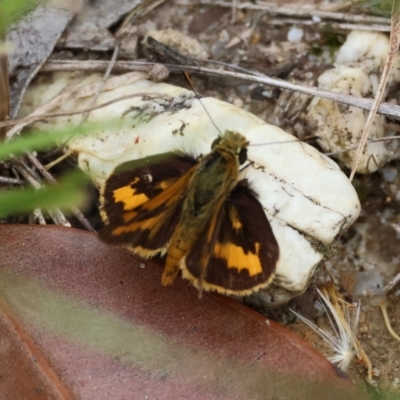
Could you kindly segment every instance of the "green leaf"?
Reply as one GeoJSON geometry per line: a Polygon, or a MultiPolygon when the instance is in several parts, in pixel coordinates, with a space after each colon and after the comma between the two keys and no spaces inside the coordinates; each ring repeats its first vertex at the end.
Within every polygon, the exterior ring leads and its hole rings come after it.
{"type": "Polygon", "coordinates": [[[24,132],[20,135],[6,142],[0,142],[0,161],[4,160],[12,156],[17,156],[26,152],[34,150],[40,151],[46,149],[58,146],[79,135],[90,135],[96,132],[100,129],[103,130],[109,127],[115,127],[116,124],[120,124],[118,117],[107,121],[103,121],[98,123],[82,123],[80,126],[63,124],[63,128],[50,131],[32,130],[24,132]]]}
{"type": "Polygon", "coordinates": [[[8,158],[12,155],[18,155],[31,150],[42,150],[46,148],[54,146],[56,142],[54,136],[47,132],[37,135],[21,136],[8,142],[0,144],[0,161],[8,158]]]}
{"type": "Polygon", "coordinates": [[[39,0],[0,0],[0,31],[5,30],[7,26],[15,22],[20,19],[25,15],[35,8],[41,1],[39,0]]]}
{"type": "Polygon", "coordinates": [[[390,17],[391,15],[393,0],[353,0],[354,11],[359,11],[365,13],[369,13],[385,17],[390,17]]]}
{"type": "Polygon", "coordinates": [[[26,212],[31,211],[38,207],[50,209],[56,207],[63,209],[69,209],[74,206],[79,207],[84,201],[84,195],[81,189],[84,182],[88,179],[83,173],[75,171],[64,176],[59,183],[51,185],[39,190],[31,189],[20,189],[0,191],[0,217],[4,217],[21,212],[26,212]]]}

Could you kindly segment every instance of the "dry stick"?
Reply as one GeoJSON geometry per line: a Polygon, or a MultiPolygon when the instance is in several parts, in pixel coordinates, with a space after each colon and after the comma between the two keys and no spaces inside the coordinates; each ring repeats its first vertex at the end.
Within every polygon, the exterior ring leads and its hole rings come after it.
{"type": "MultiPolygon", "coordinates": [[[[390,26],[390,22],[388,18],[356,14],[334,12],[315,9],[316,8],[302,7],[296,4],[293,7],[277,5],[272,3],[265,3],[259,2],[255,4],[246,1],[246,3],[238,4],[237,8],[241,10],[243,9],[264,11],[276,15],[295,16],[303,18],[306,17],[316,17],[341,21],[358,22],[369,24],[386,24],[390,26]]],[[[209,4],[216,6],[230,8],[232,7],[232,3],[228,1],[200,0],[199,4],[209,4]]],[[[175,3],[179,4],[188,5],[188,2],[176,0],[175,3]]]]}
{"type": "MultiPolygon", "coordinates": [[[[399,336],[395,333],[391,325],[387,310],[387,300],[385,297],[379,304],[384,320],[387,329],[391,336],[397,340],[400,340],[399,336]]],[[[378,295],[386,295],[400,280],[400,273],[390,280],[390,281],[381,291],[378,295]]]]}
{"type": "Polygon", "coordinates": [[[395,277],[391,279],[387,285],[382,289],[381,293],[385,293],[385,294],[391,290],[400,280],[400,273],[395,276],[395,277]]]}
{"type": "MultiPolygon", "coordinates": [[[[369,110],[373,100],[366,99],[362,99],[351,96],[312,87],[304,87],[288,83],[278,79],[268,77],[256,72],[244,74],[233,73],[228,71],[218,71],[200,67],[196,67],[184,66],[177,67],[174,65],[167,65],[170,69],[176,72],[180,72],[184,69],[204,74],[216,74],[224,76],[230,76],[260,83],[268,83],[272,85],[313,95],[318,95],[334,101],[340,102],[369,110]]],[[[43,69],[47,71],[72,70],[78,68],[81,70],[102,70],[107,67],[108,62],[100,61],[88,61],[82,62],[54,61],[46,64],[43,69]]],[[[68,113],[48,114],[34,115],[38,109],[27,117],[17,121],[0,123],[0,127],[17,123],[26,125],[37,120],[54,117],[72,115],[90,111],[109,105],[116,102],[140,95],[136,94],[121,97],[89,109],[78,110],[74,112],[68,113]]],[[[149,65],[154,65],[154,63],[142,62],[116,62],[116,69],[125,71],[134,69],[142,71],[146,71],[149,65]]],[[[389,103],[381,103],[378,110],[379,113],[396,118],[400,118],[400,107],[389,103]]],[[[375,139],[367,142],[370,143],[382,141],[399,139],[398,135],[375,139]]],[[[91,90],[83,91],[74,93],[76,97],[87,96],[91,90]]],[[[343,152],[357,148],[357,146],[341,151],[343,152]]],[[[231,66],[237,69],[247,71],[242,68],[231,66]]],[[[327,154],[329,155],[338,154],[338,152],[327,154]]],[[[140,78],[134,77],[135,82],[140,78]]],[[[66,93],[60,96],[63,98],[66,93]]]]}
{"type": "MultiPolygon", "coordinates": [[[[62,93],[43,105],[39,107],[28,116],[29,118],[23,118],[12,128],[7,131],[7,140],[11,139],[14,135],[18,134],[25,126],[32,122],[32,118],[40,116],[64,103],[72,98],[84,97],[93,95],[96,91],[98,86],[98,81],[93,83],[78,87],[62,93]]],[[[104,86],[104,90],[111,90],[122,85],[120,83],[128,84],[136,82],[141,79],[143,79],[143,75],[141,78],[136,72],[131,74],[126,74],[122,76],[116,76],[109,79],[104,86]]],[[[4,126],[1,123],[0,126],[4,126]]]]}
{"type": "MultiPolygon", "coordinates": [[[[89,104],[89,109],[93,106],[104,87],[106,82],[110,75],[113,67],[116,61],[120,47],[118,39],[117,40],[114,49],[112,57],[102,78],[101,82],[99,83],[95,93],[92,98],[89,104]]],[[[83,116],[81,123],[85,122],[90,112],[86,112],[83,116]]]]}
{"type": "Polygon", "coordinates": [[[291,18],[272,18],[268,20],[268,24],[273,25],[298,25],[311,26],[316,29],[323,30],[328,28],[334,32],[340,29],[345,30],[357,30],[386,32],[390,32],[390,25],[374,24],[348,23],[325,21],[317,22],[311,19],[307,20],[291,18]]]}
{"type": "MultiPolygon", "coordinates": [[[[36,175],[26,164],[21,158],[16,161],[16,166],[19,171],[30,184],[36,189],[41,189],[42,185],[39,181],[36,175]]],[[[71,226],[67,219],[65,217],[63,213],[57,208],[51,210],[47,210],[50,216],[55,224],[61,225],[69,227],[71,226]]]]}
{"type": "Polygon", "coordinates": [[[12,178],[8,177],[0,176],[0,182],[4,183],[15,184],[22,185],[26,183],[24,180],[16,179],[17,178],[12,178]]]}
{"type": "Polygon", "coordinates": [[[386,86],[399,48],[400,40],[400,0],[393,0],[392,17],[392,21],[390,43],[390,50],[383,70],[382,75],[373,104],[364,127],[359,146],[357,150],[353,167],[349,178],[351,182],[355,175],[360,159],[365,147],[371,127],[379,105],[383,97],[386,86]]]}
{"type": "MultiPolygon", "coordinates": [[[[324,98],[333,101],[360,108],[368,111],[372,108],[373,99],[360,98],[327,90],[322,88],[297,85],[277,78],[272,78],[259,73],[255,74],[248,74],[229,71],[224,71],[201,67],[182,65],[177,66],[169,64],[164,65],[172,72],[177,72],[182,73],[182,70],[189,72],[207,76],[230,77],[249,82],[254,82],[299,92],[313,96],[324,98]]],[[[149,65],[153,65],[156,63],[142,62],[117,62],[115,66],[115,71],[138,71],[145,72],[149,65]]],[[[42,69],[42,71],[76,70],[78,66],[77,62],[58,62],[52,61],[47,63],[42,69]]],[[[383,102],[379,104],[377,113],[397,119],[400,119],[400,106],[383,102]]],[[[86,62],[80,63],[78,68],[95,71],[104,70],[109,62],[86,62]]]]}
{"type": "Polygon", "coordinates": [[[236,16],[237,12],[238,2],[237,0],[231,0],[232,15],[231,19],[231,23],[233,26],[236,21],[236,16]]]}
{"type": "Polygon", "coordinates": [[[40,208],[36,208],[32,213],[34,218],[40,225],[46,225],[46,222],[42,212],[40,208]]]}
{"type": "MultiPolygon", "coordinates": [[[[164,94],[155,93],[147,92],[141,93],[135,93],[130,95],[122,96],[117,98],[95,106],[90,108],[86,108],[78,110],[71,112],[67,112],[50,114],[32,115],[36,112],[34,112],[23,118],[4,122],[0,122],[0,127],[7,126],[20,125],[25,124],[25,125],[41,120],[52,118],[71,116],[79,114],[87,113],[116,103],[122,101],[136,97],[141,97],[145,96],[149,98],[152,96],[155,98],[171,99],[171,96],[164,94]]],[[[82,97],[86,97],[86,94],[82,96],[76,96],[76,99],[82,97]]]]}
{"type": "Polygon", "coordinates": [[[34,170],[30,168],[22,158],[19,158],[15,160],[15,165],[18,170],[28,183],[36,189],[40,189],[42,188],[42,184],[40,182],[40,178],[38,174],[34,170]]]}
{"type": "MultiPolygon", "coordinates": [[[[387,136],[385,137],[367,140],[367,144],[372,143],[380,142],[385,141],[400,140],[400,136],[387,136]]],[[[344,153],[348,151],[354,150],[359,148],[359,145],[355,146],[353,146],[343,150],[329,153],[324,153],[325,155],[330,156],[331,156],[344,153]]]]}
{"type": "Polygon", "coordinates": [[[387,310],[387,302],[385,298],[379,305],[380,309],[381,309],[386,327],[391,336],[398,341],[400,341],[400,337],[396,334],[391,325],[387,310]]]}
{"type": "MultiPolygon", "coordinates": [[[[47,181],[52,183],[56,183],[56,180],[46,169],[38,160],[38,159],[31,154],[27,153],[27,157],[32,163],[35,167],[42,175],[47,181]]],[[[87,230],[92,232],[96,232],[95,230],[90,223],[86,218],[76,207],[72,207],[73,212],[76,217],[87,230]]]]}
{"type": "Polygon", "coordinates": [[[69,150],[64,153],[64,154],[60,156],[55,160],[52,161],[45,165],[44,164],[44,169],[49,170],[67,158],[73,155],[75,153],[71,150],[69,150]]]}
{"type": "MultiPolygon", "coordinates": [[[[358,107],[366,110],[370,110],[373,100],[354,97],[314,87],[304,87],[286,82],[279,79],[268,77],[257,72],[243,74],[227,71],[219,71],[201,67],[185,66],[167,65],[171,71],[181,73],[182,69],[207,75],[231,76],[235,78],[262,83],[325,98],[338,102],[358,107]]],[[[47,63],[42,70],[48,71],[71,70],[90,70],[95,71],[102,70],[107,67],[108,62],[100,61],[68,62],[70,61],[53,61],[47,63]]],[[[44,114],[37,113],[39,108],[28,116],[20,120],[0,123],[0,127],[17,123],[25,125],[34,121],[53,117],[73,115],[98,109],[119,101],[127,99],[141,94],[135,94],[121,97],[89,109],[78,110],[70,113],[44,114]]],[[[144,62],[116,62],[115,69],[121,71],[133,70],[146,71],[149,65],[154,65],[154,63],[144,62]]],[[[381,103],[378,109],[378,113],[400,119],[400,107],[389,103],[381,103]]],[[[367,142],[370,143],[382,141],[399,139],[398,135],[375,139],[367,142]]],[[[90,90],[85,91],[82,87],[82,91],[73,94],[77,97],[83,97],[89,95],[90,90]]],[[[239,70],[246,71],[245,69],[223,63],[219,63],[239,70]]],[[[357,148],[357,146],[341,151],[344,152],[357,148]]],[[[327,154],[329,155],[338,154],[339,152],[327,154]]],[[[61,101],[67,93],[61,96],[61,101]]],[[[134,77],[135,82],[140,78],[134,77]]],[[[113,79],[119,77],[112,77],[109,82],[113,79]]]]}

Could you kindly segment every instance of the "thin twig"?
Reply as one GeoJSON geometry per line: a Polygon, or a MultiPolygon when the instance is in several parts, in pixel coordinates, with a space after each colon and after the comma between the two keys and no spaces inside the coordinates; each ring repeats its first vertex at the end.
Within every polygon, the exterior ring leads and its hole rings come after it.
{"type": "Polygon", "coordinates": [[[237,0],[231,0],[231,8],[232,10],[231,23],[233,26],[236,21],[236,16],[237,12],[238,2],[237,0]]]}
{"type": "MultiPolygon", "coordinates": [[[[367,144],[380,142],[385,141],[400,140],[400,136],[387,136],[385,137],[367,140],[367,144]]],[[[354,150],[359,148],[359,145],[357,145],[344,149],[344,150],[328,153],[324,153],[325,155],[330,156],[331,156],[344,153],[348,151],[354,150]]]]}
{"type": "Polygon", "coordinates": [[[388,284],[384,287],[380,293],[381,294],[385,294],[393,289],[394,286],[399,282],[400,282],[400,273],[398,273],[395,277],[390,280],[388,284]]]}
{"type": "MultiPolygon", "coordinates": [[[[27,156],[28,158],[35,167],[49,183],[56,183],[56,180],[50,172],[41,164],[37,158],[32,155],[33,154],[28,153],[27,156]]],[[[95,232],[95,230],[91,225],[90,223],[82,213],[75,207],[71,208],[71,209],[75,216],[82,224],[86,229],[90,231],[95,232]]]]}
{"type": "MultiPolygon", "coordinates": [[[[40,106],[34,111],[30,115],[31,118],[39,115],[42,115],[69,100],[93,95],[96,91],[98,87],[98,82],[94,82],[94,83],[76,87],[70,90],[65,91],[48,102],[40,106]]],[[[137,81],[141,78],[136,74],[126,74],[123,76],[115,76],[109,79],[104,86],[104,90],[111,90],[117,87],[121,86],[121,82],[127,85],[137,81]]],[[[7,140],[11,139],[15,135],[19,133],[23,128],[31,122],[29,118],[25,121],[24,119],[12,128],[7,131],[7,140]]]]}
{"type": "MultiPolygon", "coordinates": [[[[360,108],[369,111],[373,103],[373,99],[360,98],[323,89],[318,87],[297,85],[277,78],[273,78],[257,73],[257,75],[240,73],[229,71],[224,71],[202,67],[182,65],[178,66],[169,64],[164,65],[172,72],[181,73],[182,70],[196,74],[221,77],[225,78],[229,77],[249,82],[254,82],[299,92],[313,96],[324,98],[333,101],[360,108]]],[[[144,62],[117,62],[115,66],[115,70],[124,71],[138,71],[145,72],[149,66],[153,65],[156,63],[144,62]]],[[[400,119],[400,107],[394,104],[381,102],[376,113],[391,117],[396,119],[400,119]]],[[[62,66],[60,65],[60,61],[49,61],[42,69],[42,71],[76,70],[78,66],[76,62],[72,64],[68,62],[61,62],[62,66]]],[[[107,62],[95,61],[87,61],[78,67],[87,70],[98,71],[104,69],[108,64],[107,62]]]]}
{"type": "MultiPolygon", "coordinates": [[[[151,97],[156,98],[170,98],[170,96],[165,94],[153,93],[145,92],[147,93],[136,93],[120,97],[92,107],[79,110],[76,110],[72,112],[61,112],[61,113],[34,115],[34,112],[23,118],[4,122],[0,122],[0,127],[7,126],[20,125],[24,124],[25,125],[38,121],[53,118],[70,116],[87,113],[122,101],[136,97],[141,97],[145,96],[149,98],[151,97]]],[[[78,99],[81,96],[77,96],[78,99]]]]}
{"type": "Polygon", "coordinates": [[[393,329],[391,325],[387,310],[387,303],[386,299],[380,303],[379,306],[382,312],[385,324],[386,327],[391,336],[398,341],[400,341],[400,338],[393,329]]]}
{"type": "Polygon", "coordinates": [[[96,231],[84,215],[78,208],[74,207],[72,207],[71,210],[72,211],[74,215],[83,226],[88,231],[96,233],[96,231]]]}
{"type": "MultiPolygon", "coordinates": [[[[112,57],[103,76],[101,81],[98,84],[98,86],[89,104],[89,108],[93,107],[97,99],[104,87],[106,82],[109,77],[117,59],[120,47],[118,39],[114,48],[114,49],[112,57]]],[[[90,112],[89,111],[84,114],[82,119],[81,124],[86,121],[88,116],[90,112]]]]}
{"type": "Polygon", "coordinates": [[[40,208],[36,208],[33,212],[33,216],[36,221],[41,225],[46,225],[46,222],[41,209],[40,208]]]}
{"type": "MultiPolygon", "coordinates": [[[[15,160],[16,166],[18,170],[31,185],[36,189],[41,189],[42,185],[39,180],[39,178],[35,172],[21,159],[15,160]]],[[[71,225],[65,217],[61,210],[57,208],[53,208],[55,209],[47,210],[50,216],[55,224],[70,227],[71,225]]]]}
{"type": "Polygon", "coordinates": [[[7,177],[1,176],[0,177],[0,182],[4,183],[15,184],[22,185],[26,184],[26,181],[14,178],[7,177]]]}
{"type": "MultiPolygon", "coordinates": [[[[316,17],[334,20],[354,22],[360,22],[366,24],[387,24],[390,29],[390,19],[383,17],[379,17],[359,14],[343,13],[339,12],[325,11],[314,6],[312,7],[302,7],[297,3],[292,6],[276,5],[278,4],[263,2],[257,2],[257,4],[250,2],[246,2],[237,4],[237,8],[241,10],[245,9],[250,10],[257,10],[276,15],[293,16],[304,18],[310,17],[308,18],[316,17]]],[[[199,4],[210,4],[214,6],[230,8],[232,7],[232,3],[228,1],[200,0],[199,4]]],[[[188,2],[183,0],[175,0],[176,4],[188,5],[188,2]]]]}
{"type": "Polygon", "coordinates": [[[30,185],[34,187],[36,189],[40,189],[42,188],[42,184],[40,182],[40,178],[38,174],[34,170],[30,168],[22,158],[20,158],[15,160],[15,166],[20,174],[28,181],[30,185]]]}
{"type": "Polygon", "coordinates": [[[353,167],[349,179],[351,182],[355,175],[357,168],[365,147],[371,127],[377,111],[379,104],[383,98],[385,89],[392,69],[395,61],[400,42],[400,0],[393,0],[392,17],[392,21],[389,53],[386,61],[375,97],[374,101],[367,118],[355,157],[353,167]]]}
{"type": "Polygon", "coordinates": [[[357,30],[386,32],[390,32],[390,25],[376,24],[370,24],[334,22],[328,21],[322,21],[318,22],[311,19],[307,20],[291,18],[272,18],[268,20],[268,24],[282,26],[280,25],[299,26],[301,25],[306,26],[311,26],[316,29],[321,30],[328,28],[334,32],[340,30],[357,30]]]}
{"type": "Polygon", "coordinates": [[[56,159],[51,162],[47,163],[49,164],[44,165],[45,170],[49,170],[61,162],[65,159],[69,157],[75,153],[71,150],[69,150],[64,153],[64,154],[60,156],[56,159]]]}

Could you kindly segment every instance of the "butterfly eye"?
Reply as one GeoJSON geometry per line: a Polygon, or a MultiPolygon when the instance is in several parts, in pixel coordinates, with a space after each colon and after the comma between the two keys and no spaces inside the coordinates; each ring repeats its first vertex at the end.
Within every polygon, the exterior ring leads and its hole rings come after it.
{"type": "Polygon", "coordinates": [[[238,155],[239,164],[241,165],[245,163],[247,160],[247,148],[241,148],[238,155]]]}
{"type": "Polygon", "coordinates": [[[220,143],[222,139],[221,137],[218,137],[212,142],[211,149],[213,149],[220,143]]]}

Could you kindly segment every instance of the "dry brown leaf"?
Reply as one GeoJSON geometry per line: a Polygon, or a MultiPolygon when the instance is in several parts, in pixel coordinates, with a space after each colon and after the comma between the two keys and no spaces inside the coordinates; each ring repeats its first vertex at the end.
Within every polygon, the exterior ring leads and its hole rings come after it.
{"type": "Polygon", "coordinates": [[[144,261],[124,250],[109,247],[99,241],[95,235],[87,232],[54,226],[0,225],[0,288],[1,374],[0,398],[49,398],[112,399],[143,398],[171,399],[176,398],[205,399],[327,399],[363,398],[348,379],[337,372],[331,364],[292,332],[231,299],[208,293],[199,301],[197,290],[180,279],[167,289],[160,284],[162,261],[144,261]]]}

